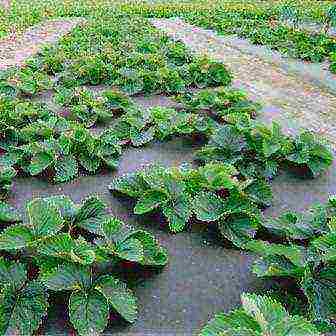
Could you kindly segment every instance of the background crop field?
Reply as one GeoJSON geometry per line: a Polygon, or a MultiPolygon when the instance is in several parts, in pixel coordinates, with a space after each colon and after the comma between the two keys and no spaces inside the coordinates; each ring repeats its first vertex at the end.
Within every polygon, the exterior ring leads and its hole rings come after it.
{"type": "MultiPolygon", "coordinates": [[[[132,12],[148,14],[150,12],[154,16],[161,13],[164,8],[167,13],[170,11],[175,14],[181,12],[186,12],[195,10],[199,12],[206,11],[211,8],[213,10],[224,7],[233,11],[240,10],[253,10],[272,11],[278,6],[289,2],[285,0],[261,1],[217,0],[186,0],[178,1],[176,0],[167,2],[158,0],[147,1],[117,0],[119,1],[97,0],[78,0],[74,1],[54,0],[49,0],[43,1],[35,0],[29,1],[25,0],[1,1],[4,5],[0,6],[0,38],[5,37],[9,33],[14,31],[19,33],[28,27],[48,18],[74,16],[83,16],[88,17],[96,15],[100,12],[108,13],[118,8],[126,12],[132,12]]],[[[331,1],[299,0],[295,1],[295,5],[304,9],[304,15],[308,18],[319,21],[321,17],[321,13],[329,6],[335,2],[331,1]]]]}

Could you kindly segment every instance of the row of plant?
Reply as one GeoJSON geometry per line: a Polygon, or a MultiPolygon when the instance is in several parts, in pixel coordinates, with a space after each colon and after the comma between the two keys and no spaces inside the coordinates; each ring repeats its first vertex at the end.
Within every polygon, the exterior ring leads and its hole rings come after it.
{"type": "Polygon", "coordinates": [[[308,0],[292,1],[284,0],[275,2],[273,1],[259,1],[261,2],[249,1],[239,2],[235,0],[215,1],[208,2],[200,1],[185,1],[181,2],[177,1],[168,2],[156,1],[151,2],[145,1],[132,2],[124,1],[115,1],[112,3],[108,1],[93,2],[85,0],[69,1],[65,2],[61,0],[48,0],[41,2],[38,1],[28,2],[24,0],[13,0],[7,8],[0,6],[0,38],[5,37],[14,29],[19,32],[37,23],[48,19],[64,17],[64,18],[75,17],[101,17],[119,10],[131,14],[137,14],[155,17],[179,16],[183,13],[212,11],[225,8],[228,11],[246,13],[246,15],[270,15],[278,12],[284,4],[290,4],[294,9],[299,10],[300,18],[322,22],[325,18],[325,14],[333,3],[330,1],[318,1],[308,0]]]}
{"type": "Polygon", "coordinates": [[[12,91],[30,95],[38,93],[42,90],[61,85],[67,88],[72,88],[86,84],[93,85],[103,84],[115,86],[129,94],[148,93],[158,93],[163,92],[169,94],[181,92],[190,87],[204,87],[226,85],[231,82],[231,76],[227,71],[224,65],[204,57],[198,57],[192,56],[183,43],[173,41],[165,35],[154,28],[146,19],[138,17],[121,14],[117,11],[113,16],[91,19],[82,27],[75,28],[70,35],[63,37],[58,45],[45,48],[40,52],[39,56],[30,61],[24,69],[10,69],[2,75],[2,82],[0,86],[9,86],[12,91]],[[51,83],[49,76],[56,76],[51,83]]]}
{"type": "Polygon", "coordinates": [[[129,265],[151,268],[163,267],[167,262],[167,252],[160,246],[152,235],[146,231],[132,229],[108,212],[105,203],[95,196],[88,197],[80,204],[76,204],[65,195],[30,200],[26,205],[27,221],[22,221],[17,211],[4,203],[0,203],[0,217],[3,229],[0,235],[0,282],[1,286],[0,307],[1,312],[0,333],[4,335],[33,335],[46,317],[50,298],[60,291],[66,297],[70,322],[80,335],[99,334],[104,330],[108,323],[110,311],[116,312],[128,322],[135,322],[138,310],[136,297],[125,281],[121,280],[115,269],[130,269],[129,265]]]}
{"type": "MultiPolygon", "coordinates": [[[[298,17],[289,7],[284,7],[282,13],[277,17],[272,17],[271,14],[268,18],[258,16],[254,18],[245,18],[238,14],[230,12],[218,10],[200,14],[191,13],[183,16],[193,24],[208,28],[213,29],[223,34],[234,34],[247,39],[254,44],[259,45],[265,45],[275,50],[279,51],[292,57],[312,62],[321,62],[327,59],[330,63],[330,69],[333,73],[335,69],[335,61],[336,45],[335,40],[324,32],[319,32],[313,33],[297,27],[298,17]],[[289,21],[293,22],[293,26],[285,23],[289,21]],[[285,22],[281,18],[286,19],[285,22]]],[[[330,9],[330,17],[327,24],[329,25],[336,20],[336,7],[330,9]]]]}
{"type": "MultiPolygon", "coordinates": [[[[156,107],[146,110],[137,105],[121,92],[114,90],[105,90],[97,96],[87,89],[70,89],[60,88],[54,96],[54,101],[61,108],[61,112],[51,110],[47,105],[17,98],[3,96],[0,101],[0,122],[2,126],[0,146],[4,152],[1,158],[4,175],[2,186],[6,191],[10,186],[9,179],[14,177],[16,170],[33,176],[41,174],[54,177],[54,182],[61,182],[68,181],[77,176],[80,169],[84,169],[87,173],[96,173],[99,168],[107,167],[112,169],[116,168],[123,147],[127,145],[142,146],[153,140],[165,140],[173,136],[186,135],[207,137],[216,126],[216,122],[210,115],[199,113],[191,109],[176,110],[171,108],[156,107]],[[85,127],[96,126],[97,122],[109,127],[98,135],[85,127]]],[[[230,90],[220,90],[215,93],[218,105],[227,100],[227,113],[234,112],[231,106],[235,106],[235,112],[253,113],[253,106],[240,91],[230,90]]],[[[212,92],[206,91],[206,95],[212,92]]]]}
{"type": "Polygon", "coordinates": [[[288,137],[279,138],[279,128],[275,123],[272,130],[264,126],[258,129],[250,128],[249,137],[244,138],[247,147],[245,152],[239,133],[230,134],[226,129],[232,130],[232,125],[218,126],[210,138],[210,144],[196,153],[198,159],[200,155],[207,164],[197,169],[187,166],[169,169],[158,166],[151,166],[142,171],[132,173],[116,178],[109,187],[110,191],[115,191],[138,200],[133,211],[137,214],[143,214],[158,209],[162,211],[168,222],[169,228],[173,233],[183,230],[192,217],[202,221],[219,223],[219,227],[222,234],[236,245],[241,246],[246,240],[253,237],[262,224],[260,209],[271,205],[272,199],[272,192],[267,178],[273,178],[277,173],[279,166],[285,162],[299,167],[297,171],[302,177],[302,171],[308,170],[314,177],[323,172],[332,163],[332,155],[326,148],[317,143],[311,142],[312,138],[306,132],[293,141],[288,137]],[[214,137],[224,145],[217,147],[210,147],[214,137]],[[229,152],[232,144],[240,146],[234,153],[229,152]],[[207,153],[207,160],[204,160],[204,153],[207,153]]]}
{"type": "Polygon", "coordinates": [[[258,113],[259,105],[248,100],[245,94],[238,90],[228,89],[206,90],[193,94],[188,93],[176,98],[183,105],[177,110],[172,108],[156,107],[146,110],[133,103],[125,96],[117,91],[106,91],[99,97],[93,97],[89,90],[69,90],[58,92],[54,99],[62,105],[68,106],[70,112],[60,115],[37,103],[23,102],[2,98],[2,118],[1,147],[4,152],[1,158],[3,169],[3,189],[7,190],[10,185],[9,180],[15,176],[16,171],[34,176],[38,175],[51,176],[55,182],[64,182],[75,178],[81,169],[92,174],[105,167],[112,169],[116,169],[123,147],[130,145],[138,147],[155,140],[163,141],[175,136],[188,135],[197,140],[201,138],[208,143],[196,153],[196,159],[203,162],[222,161],[233,164],[240,174],[248,178],[262,177],[273,178],[281,166],[289,165],[307,169],[312,175],[316,176],[329,167],[332,161],[332,156],[328,148],[315,136],[307,131],[294,138],[283,134],[277,123],[270,127],[257,123],[252,118],[258,113]],[[107,130],[97,134],[85,128],[107,119],[111,122],[107,130]]]}
{"type": "Polygon", "coordinates": [[[173,17],[178,16],[187,20],[196,25],[215,30],[223,34],[235,34],[241,37],[249,39],[253,44],[262,45],[266,45],[273,49],[281,52],[295,58],[313,62],[321,62],[328,59],[330,70],[335,73],[336,65],[336,44],[333,37],[327,35],[330,28],[336,24],[336,6],[332,5],[328,6],[319,12],[320,20],[323,24],[321,30],[314,33],[304,29],[299,28],[299,22],[305,23],[306,12],[305,8],[299,7],[292,3],[277,6],[273,5],[265,7],[261,5],[255,6],[249,4],[235,7],[224,4],[218,4],[208,8],[204,8],[200,10],[194,9],[186,11],[176,8],[174,11],[174,6],[150,6],[140,10],[129,5],[125,5],[124,11],[135,13],[139,13],[148,17],[173,17]]]}

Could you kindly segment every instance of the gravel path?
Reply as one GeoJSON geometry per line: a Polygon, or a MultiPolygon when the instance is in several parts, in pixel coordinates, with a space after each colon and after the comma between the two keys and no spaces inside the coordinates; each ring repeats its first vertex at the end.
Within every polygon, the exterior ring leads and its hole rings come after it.
{"type": "Polygon", "coordinates": [[[5,39],[0,40],[0,70],[4,70],[12,66],[19,66],[23,65],[24,61],[34,55],[46,44],[55,43],[63,36],[79,24],[85,21],[81,18],[70,18],[72,19],[50,20],[37,25],[29,29],[21,36],[12,35],[5,39]]]}
{"type": "Polygon", "coordinates": [[[309,79],[287,71],[276,64],[272,63],[270,59],[266,59],[234,46],[225,39],[212,32],[191,25],[179,19],[156,19],[152,21],[153,25],[162,30],[175,39],[184,42],[194,53],[207,55],[212,58],[224,62],[234,75],[234,86],[242,88],[248,92],[251,98],[260,101],[264,107],[262,118],[266,121],[277,120],[283,125],[284,129],[292,133],[296,133],[301,128],[309,129],[325,136],[336,149],[336,96],[319,87],[313,85],[309,79]]]}

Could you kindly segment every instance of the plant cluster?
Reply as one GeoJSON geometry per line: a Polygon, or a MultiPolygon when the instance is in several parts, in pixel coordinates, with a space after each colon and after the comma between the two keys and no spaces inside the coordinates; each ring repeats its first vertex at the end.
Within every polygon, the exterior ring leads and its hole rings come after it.
{"type": "Polygon", "coordinates": [[[330,150],[323,141],[316,134],[306,131],[294,137],[283,134],[279,125],[275,123],[270,127],[262,123],[258,123],[250,119],[246,116],[230,118],[227,124],[221,125],[216,128],[210,137],[207,145],[197,151],[196,157],[199,161],[206,162],[220,161],[232,163],[239,171],[243,175],[247,177],[263,177],[269,179],[273,178],[277,173],[280,167],[284,165],[291,166],[299,169],[300,175],[306,172],[312,176],[315,177],[322,173],[332,164],[333,156],[330,150]]]}
{"type": "Polygon", "coordinates": [[[336,275],[335,254],[335,243],[336,239],[335,232],[333,231],[312,239],[311,239],[307,245],[301,245],[293,243],[285,244],[279,244],[256,241],[248,243],[246,248],[263,256],[253,264],[253,272],[259,277],[280,279],[287,278],[292,279],[293,283],[292,291],[305,302],[307,302],[309,307],[309,317],[314,321],[319,324],[330,326],[335,322],[336,275]]]}
{"type": "Polygon", "coordinates": [[[135,105],[131,108],[128,111],[114,123],[112,127],[117,137],[124,143],[130,143],[136,147],[141,146],[155,139],[160,141],[167,140],[169,137],[183,135],[191,135],[195,136],[199,134],[205,136],[211,133],[216,123],[210,117],[184,111],[178,111],[173,108],[169,108],[158,106],[145,110],[138,106],[135,105]]]}
{"type": "Polygon", "coordinates": [[[301,316],[293,316],[288,313],[280,303],[267,296],[244,293],[241,296],[242,307],[235,310],[227,314],[223,313],[219,313],[204,326],[199,336],[216,336],[221,335],[234,336],[241,335],[260,336],[264,335],[275,336],[285,335],[306,336],[317,336],[321,335],[313,324],[301,316]]]}
{"type": "Polygon", "coordinates": [[[216,223],[221,234],[235,245],[240,246],[254,237],[260,225],[261,217],[260,208],[270,204],[272,197],[271,189],[263,180],[251,179],[238,179],[239,172],[231,165],[223,163],[210,163],[196,169],[186,166],[168,169],[158,166],[149,166],[143,170],[116,178],[109,186],[109,190],[137,199],[134,209],[134,213],[139,215],[149,213],[156,210],[161,210],[168,223],[169,231],[178,232],[183,230],[192,218],[208,223],[212,222],[216,223]]]}
{"type": "Polygon", "coordinates": [[[91,127],[99,123],[105,123],[111,119],[116,114],[124,112],[127,108],[131,106],[131,102],[128,96],[116,90],[105,90],[101,96],[96,95],[91,91],[82,87],[72,88],[61,87],[56,90],[54,97],[55,103],[69,109],[64,113],[67,114],[67,118],[77,121],[87,127],[91,127]]]}
{"type": "Polygon", "coordinates": [[[3,255],[0,259],[0,309],[2,316],[0,323],[0,334],[32,335],[38,328],[47,313],[49,296],[57,292],[68,293],[68,309],[70,321],[80,335],[95,334],[102,333],[108,322],[110,311],[115,311],[129,322],[135,322],[137,315],[137,299],[124,281],[120,280],[113,272],[116,267],[126,262],[136,265],[154,267],[163,267],[167,262],[167,254],[150,233],[142,230],[135,230],[125,226],[123,222],[108,213],[105,203],[95,196],[88,198],[78,205],[73,203],[71,199],[65,196],[53,196],[53,197],[33,199],[27,203],[27,222],[21,222],[14,209],[0,203],[0,218],[3,224],[10,224],[0,234],[0,249],[3,255]]]}
{"type": "Polygon", "coordinates": [[[112,129],[106,130],[97,135],[86,129],[98,122],[106,122],[115,115],[123,112],[133,104],[127,96],[116,90],[105,90],[100,97],[96,97],[87,89],[71,89],[67,90],[63,88],[55,96],[55,100],[59,105],[72,108],[72,114],[54,112],[44,104],[18,98],[10,98],[6,96],[0,96],[0,124],[2,128],[0,134],[0,147],[3,152],[1,158],[1,180],[0,184],[2,189],[9,189],[11,179],[17,174],[14,168],[34,176],[43,173],[54,175],[54,182],[66,182],[78,175],[79,166],[89,173],[95,173],[98,169],[103,167],[116,168],[121,151],[121,146],[112,129]]]}
{"type": "Polygon", "coordinates": [[[14,68],[0,73],[0,95],[3,95],[11,97],[23,96],[30,97],[42,91],[52,89],[53,85],[51,78],[45,73],[41,71],[37,71],[34,67],[29,66],[22,68],[14,68]]]}
{"type": "Polygon", "coordinates": [[[209,336],[222,334],[233,335],[243,334],[250,335],[261,335],[265,333],[276,336],[287,334],[294,335],[321,335],[320,330],[334,330],[335,321],[336,277],[335,251],[336,245],[335,223],[336,213],[336,198],[331,196],[326,204],[316,204],[305,213],[287,212],[282,214],[278,217],[262,221],[262,225],[267,232],[271,240],[277,241],[277,243],[260,240],[250,240],[242,247],[261,256],[253,264],[252,270],[258,277],[275,279],[281,284],[286,278],[285,287],[289,292],[283,297],[283,290],[281,286],[270,292],[268,296],[261,296],[253,294],[242,294],[242,307],[228,314],[221,313],[215,316],[202,330],[200,335],[209,336]],[[314,325],[299,316],[291,316],[273,299],[278,296],[287,307],[294,303],[295,314],[305,315],[314,325]]]}
{"type": "Polygon", "coordinates": [[[253,118],[257,116],[257,114],[261,108],[261,105],[248,99],[246,92],[242,90],[230,88],[219,88],[217,89],[205,89],[195,93],[187,92],[176,96],[175,100],[183,105],[183,108],[188,111],[209,114],[214,119],[224,122],[229,114],[247,114],[253,118]]]}
{"type": "Polygon", "coordinates": [[[8,151],[1,159],[2,164],[9,166],[13,166],[21,171],[32,176],[39,175],[43,173],[53,177],[54,182],[65,182],[70,180],[78,175],[79,165],[87,172],[94,173],[100,168],[105,167],[112,169],[116,169],[122,149],[118,139],[115,136],[113,131],[107,130],[98,135],[94,135],[88,130],[81,126],[77,126],[65,132],[57,138],[51,137],[46,140],[33,142],[15,147],[10,147],[8,151]]]}

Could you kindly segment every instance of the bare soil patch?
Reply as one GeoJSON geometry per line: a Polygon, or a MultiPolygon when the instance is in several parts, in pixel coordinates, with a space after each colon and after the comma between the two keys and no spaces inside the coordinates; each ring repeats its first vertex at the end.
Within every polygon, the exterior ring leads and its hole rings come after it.
{"type": "Polygon", "coordinates": [[[55,44],[59,39],[70,31],[76,26],[85,22],[83,18],[70,18],[72,19],[50,20],[42,23],[30,28],[22,35],[18,36],[14,33],[4,39],[0,40],[0,70],[4,70],[13,66],[22,66],[27,59],[33,56],[40,51],[43,46],[47,44],[55,44]]]}

